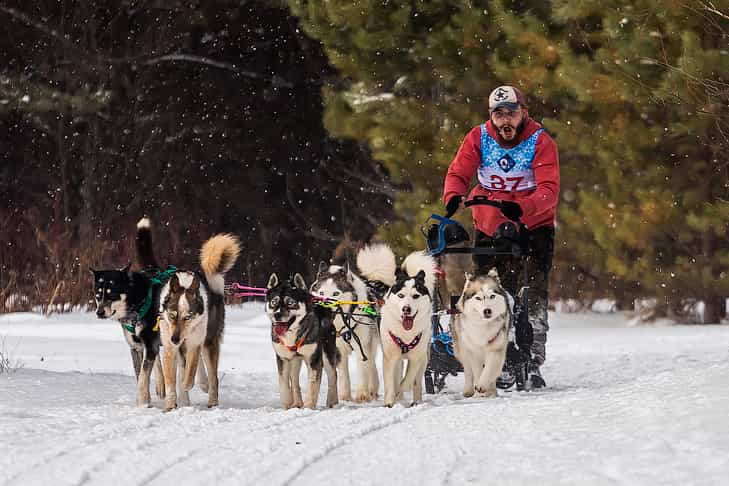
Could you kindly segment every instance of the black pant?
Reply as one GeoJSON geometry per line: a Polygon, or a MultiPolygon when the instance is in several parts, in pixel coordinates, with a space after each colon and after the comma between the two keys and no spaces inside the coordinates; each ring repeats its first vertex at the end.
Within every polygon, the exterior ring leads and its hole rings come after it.
{"type": "MultiPolygon", "coordinates": [[[[529,252],[526,259],[529,287],[529,320],[533,328],[534,340],[531,348],[535,365],[541,365],[545,360],[546,354],[545,350],[548,328],[548,289],[549,273],[551,269],[554,250],[554,237],[555,231],[553,227],[540,227],[528,232],[529,246],[529,252]]],[[[497,269],[503,287],[515,297],[523,284],[523,262],[522,258],[506,255],[474,255],[476,274],[486,274],[493,266],[497,269]]],[[[498,243],[491,237],[482,232],[477,230],[475,236],[474,247],[499,247],[498,243]]]]}

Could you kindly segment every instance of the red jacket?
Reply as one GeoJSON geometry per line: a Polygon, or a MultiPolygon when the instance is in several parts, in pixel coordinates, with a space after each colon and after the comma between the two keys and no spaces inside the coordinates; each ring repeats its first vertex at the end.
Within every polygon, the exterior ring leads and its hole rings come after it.
{"type": "MultiPolygon", "coordinates": [[[[507,200],[517,202],[521,207],[524,214],[522,220],[529,229],[545,226],[554,226],[560,187],[559,164],[557,145],[547,131],[538,134],[532,166],[536,183],[536,189],[514,192],[489,190],[478,184],[471,191],[470,196],[485,195],[494,200],[507,200]]],[[[449,166],[444,185],[444,204],[454,196],[465,195],[481,163],[481,125],[471,130],[464,140],[454,159],[449,166]]],[[[493,235],[498,225],[507,220],[498,208],[487,206],[471,206],[475,227],[487,235],[493,235]]],[[[529,118],[518,140],[518,144],[527,139],[543,126],[529,118]]],[[[492,124],[490,120],[485,125],[492,138],[499,140],[492,124]]]]}

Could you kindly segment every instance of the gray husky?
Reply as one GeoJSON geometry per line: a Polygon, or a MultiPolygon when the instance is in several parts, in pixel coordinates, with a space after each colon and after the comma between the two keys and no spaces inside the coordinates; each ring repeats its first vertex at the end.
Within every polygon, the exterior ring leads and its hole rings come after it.
{"type": "Polygon", "coordinates": [[[336,368],[341,357],[336,345],[336,337],[331,310],[313,305],[311,296],[302,276],[297,273],[293,279],[281,281],[275,273],[269,277],[266,299],[266,312],[271,322],[271,338],[276,357],[279,380],[280,399],[283,408],[299,407],[316,408],[322,376],[322,369],[326,370],[328,383],[327,398],[327,406],[332,407],[338,403],[336,368]],[[299,378],[302,361],[308,367],[308,387],[306,401],[302,400],[299,378]]]}
{"type": "Polygon", "coordinates": [[[454,317],[451,328],[454,341],[454,349],[456,357],[463,364],[465,379],[464,397],[474,396],[474,386],[476,392],[492,397],[496,396],[496,380],[500,374],[505,360],[512,314],[512,305],[511,298],[501,286],[497,270],[493,268],[487,275],[474,277],[466,273],[466,280],[461,297],[457,304],[458,313],[454,317]]]}

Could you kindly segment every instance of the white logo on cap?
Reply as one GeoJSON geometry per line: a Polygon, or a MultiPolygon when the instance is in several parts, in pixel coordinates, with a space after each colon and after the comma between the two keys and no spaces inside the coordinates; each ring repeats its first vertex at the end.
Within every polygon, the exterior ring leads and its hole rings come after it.
{"type": "Polygon", "coordinates": [[[498,88],[494,95],[494,100],[497,101],[503,101],[508,99],[510,94],[506,89],[499,87],[501,88],[498,88]]]}

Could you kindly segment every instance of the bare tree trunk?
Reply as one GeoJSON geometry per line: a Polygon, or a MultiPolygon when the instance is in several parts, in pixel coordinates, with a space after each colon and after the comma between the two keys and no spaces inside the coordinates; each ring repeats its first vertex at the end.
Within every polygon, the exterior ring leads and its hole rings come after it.
{"type": "Polygon", "coordinates": [[[705,306],[703,323],[708,324],[715,324],[720,323],[726,316],[726,306],[725,297],[719,296],[704,297],[704,302],[705,306]]]}

